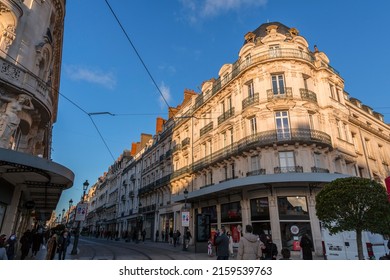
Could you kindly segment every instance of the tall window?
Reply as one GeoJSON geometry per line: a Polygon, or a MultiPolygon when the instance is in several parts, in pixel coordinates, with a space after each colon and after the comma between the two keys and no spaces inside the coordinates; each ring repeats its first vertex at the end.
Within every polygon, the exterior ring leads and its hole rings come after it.
{"type": "Polygon", "coordinates": [[[290,128],[289,123],[288,112],[286,111],[278,111],[280,112],[275,112],[275,116],[277,135],[277,139],[280,140],[286,139],[290,139],[290,128]]]}
{"type": "Polygon", "coordinates": [[[253,81],[251,81],[246,84],[247,87],[248,97],[253,98],[254,96],[254,88],[253,81]]]}
{"type": "Polygon", "coordinates": [[[283,74],[277,74],[271,76],[272,82],[272,86],[273,94],[276,95],[281,94],[285,94],[285,85],[284,78],[283,74]]]}
{"type": "Polygon", "coordinates": [[[330,97],[334,99],[335,99],[335,90],[333,85],[331,84],[329,84],[330,88],[330,97]]]}
{"type": "Polygon", "coordinates": [[[352,141],[354,145],[355,149],[355,152],[360,153],[359,143],[357,137],[355,133],[351,133],[352,141]]]}
{"type": "Polygon", "coordinates": [[[279,152],[279,163],[282,174],[284,172],[289,172],[289,170],[294,169],[295,171],[295,163],[294,152],[290,151],[285,151],[287,152],[279,152]]]}
{"type": "Polygon", "coordinates": [[[250,128],[251,135],[255,135],[257,132],[257,124],[256,117],[252,117],[250,120],[249,118],[250,128]]]}
{"type": "Polygon", "coordinates": [[[231,178],[234,179],[235,177],[235,165],[234,161],[231,165],[231,178]]]}
{"type": "Polygon", "coordinates": [[[373,158],[374,158],[373,156],[371,144],[369,139],[365,139],[365,144],[368,157],[373,158]]]}
{"type": "Polygon", "coordinates": [[[250,160],[251,162],[251,171],[255,171],[260,169],[259,167],[260,163],[259,165],[259,160],[258,156],[251,156],[250,160]]]}
{"type": "Polygon", "coordinates": [[[227,137],[226,132],[223,132],[222,135],[222,148],[226,147],[227,145],[227,137]]]}
{"type": "Polygon", "coordinates": [[[313,129],[311,130],[315,129],[314,122],[314,118],[313,114],[309,114],[309,123],[310,129],[313,129]]]}

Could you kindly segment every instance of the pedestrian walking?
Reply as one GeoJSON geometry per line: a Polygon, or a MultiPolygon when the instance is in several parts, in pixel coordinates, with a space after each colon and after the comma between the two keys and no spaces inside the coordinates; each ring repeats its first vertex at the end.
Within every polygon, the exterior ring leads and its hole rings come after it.
{"type": "Polygon", "coordinates": [[[234,257],[233,244],[233,239],[229,231],[227,234],[227,235],[229,239],[229,253],[231,257],[234,257]]]}
{"type": "Polygon", "coordinates": [[[186,229],[184,236],[185,238],[184,243],[185,241],[185,248],[187,249],[189,246],[190,241],[192,237],[192,235],[189,229],[186,229]]]}
{"type": "Polygon", "coordinates": [[[266,242],[265,247],[263,250],[263,258],[267,260],[276,260],[277,258],[278,253],[277,246],[274,242],[273,244],[272,237],[269,235],[267,235],[266,238],[266,242]]]}
{"type": "Polygon", "coordinates": [[[66,231],[63,231],[58,239],[57,247],[58,257],[59,260],[65,260],[67,249],[70,243],[70,239],[68,231],[64,230],[66,231]]]}
{"type": "Polygon", "coordinates": [[[226,234],[225,228],[226,227],[222,226],[219,232],[219,234],[216,238],[215,242],[217,249],[216,247],[217,253],[217,260],[228,260],[229,258],[229,239],[227,235],[226,234]]]}
{"type": "Polygon", "coordinates": [[[301,238],[300,245],[302,252],[302,259],[305,260],[312,260],[313,258],[312,254],[313,244],[310,238],[306,232],[301,238]]]}
{"type": "Polygon", "coordinates": [[[143,232],[141,233],[142,237],[142,242],[145,242],[146,234],[146,230],[145,229],[141,231],[143,232]]]}
{"type": "Polygon", "coordinates": [[[45,259],[48,260],[53,260],[55,257],[56,252],[57,248],[57,238],[58,238],[57,234],[53,233],[47,242],[47,251],[45,259]]]}
{"type": "Polygon", "coordinates": [[[5,246],[6,240],[6,235],[4,234],[3,233],[0,237],[0,260],[8,260],[7,254],[5,246]]]}
{"type": "Polygon", "coordinates": [[[16,236],[13,232],[6,242],[6,251],[8,260],[14,260],[15,256],[15,250],[16,240],[16,236]]]}
{"type": "Polygon", "coordinates": [[[40,249],[42,244],[43,244],[43,236],[41,230],[36,230],[32,232],[32,258],[35,258],[40,249]]]}
{"type": "Polygon", "coordinates": [[[262,251],[264,247],[264,244],[260,241],[258,236],[254,234],[253,233],[253,227],[250,225],[246,225],[246,231],[243,236],[240,240],[239,245],[237,256],[237,259],[242,260],[253,260],[260,259],[262,255],[262,251]]]}
{"type": "Polygon", "coordinates": [[[161,233],[162,238],[162,242],[165,242],[165,232],[163,229],[161,233]]]}
{"type": "Polygon", "coordinates": [[[21,246],[21,260],[24,260],[27,256],[31,248],[32,244],[32,235],[30,230],[26,230],[26,231],[22,236],[20,240],[21,246]]]}

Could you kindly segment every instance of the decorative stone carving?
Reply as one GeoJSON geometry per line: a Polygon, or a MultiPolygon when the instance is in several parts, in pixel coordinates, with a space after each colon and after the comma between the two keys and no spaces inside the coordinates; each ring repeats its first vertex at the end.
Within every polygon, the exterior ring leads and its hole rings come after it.
{"type": "Polygon", "coordinates": [[[5,107],[5,112],[1,114],[0,119],[0,148],[8,148],[10,141],[12,135],[19,125],[20,121],[19,113],[24,109],[26,110],[30,110],[34,109],[30,97],[24,94],[22,94],[17,97],[17,99],[8,97],[4,95],[0,95],[0,99],[9,103],[5,107]]]}

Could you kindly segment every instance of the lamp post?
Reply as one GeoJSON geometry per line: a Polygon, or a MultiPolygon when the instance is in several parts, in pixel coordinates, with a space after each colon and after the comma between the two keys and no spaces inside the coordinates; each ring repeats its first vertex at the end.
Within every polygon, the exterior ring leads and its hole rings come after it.
{"type": "Polygon", "coordinates": [[[67,218],[66,225],[67,228],[69,223],[70,210],[73,204],[73,200],[71,198],[69,201],[69,206],[67,218]]]}
{"type": "Polygon", "coordinates": [[[58,216],[58,223],[60,226],[61,222],[61,212],[58,216]]]}
{"type": "MultiPolygon", "coordinates": [[[[186,243],[187,241],[187,230],[188,230],[187,226],[184,226],[183,237],[183,251],[186,251],[187,249],[186,243]]],[[[183,192],[185,200],[184,211],[187,212],[187,205],[188,191],[186,187],[184,191],[185,192],[183,192]]]]}
{"type": "MultiPolygon", "coordinates": [[[[79,219],[76,230],[75,231],[75,235],[73,247],[71,253],[71,255],[77,255],[78,239],[79,241],[80,229],[81,222],[79,219]]],[[[84,203],[85,194],[87,189],[88,189],[89,183],[87,179],[83,184],[83,195],[81,198],[81,203],[84,203]]]]}

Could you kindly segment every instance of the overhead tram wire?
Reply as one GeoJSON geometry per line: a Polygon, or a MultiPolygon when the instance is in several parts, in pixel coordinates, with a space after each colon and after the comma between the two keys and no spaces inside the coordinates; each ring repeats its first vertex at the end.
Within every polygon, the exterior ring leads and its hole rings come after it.
{"type": "Polygon", "coordinates": [[[105,0],[106,3],[110,10],[126,37],[140,61],[143,66],[145,69],[148,75],[157,89],[163,100],[167,106],[169,111],[169,109],[170,107],[166,99],[163,94],[152,75],[151,74],[148,68],[144,62],[142,58],[137,50],[135,46],[132,42],[129,36],[121,23],[119,19],[113,10],[111,6],[108,1],[109,0],[105,0]]]}
{"type": "MultiPolygon", "coordinates": [[[[55,90],[58,94],[64,98],[74,106],[89,117],[91,121],[98,133],[100,137],[108,151],[114,161],[115,161],[115,159],[112,153],[102,135],[96,124],[90,115],[94,115],[89,113],[73,101],[54,88],[50,85],[47,86],[52,90],[55,90]]],[[[22,68],[28,73],[44,84],[47,85],[47,84],[44,80],[37,76],[29,70],[29,69],[19,62],[17,64],[22,68]]],[[[3,53],[13,61],[16,63],[17,61],[11,56],[7,53],[5,51],[1,50],[2,54],[3,53]]]]}

